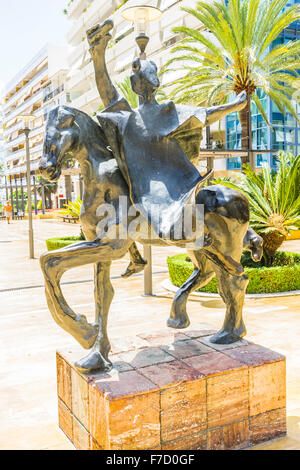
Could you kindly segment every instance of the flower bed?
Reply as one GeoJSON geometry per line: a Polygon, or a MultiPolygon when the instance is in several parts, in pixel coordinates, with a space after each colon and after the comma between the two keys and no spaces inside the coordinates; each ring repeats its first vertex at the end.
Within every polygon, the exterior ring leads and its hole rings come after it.
{"type": "MultiPolygon", "coordinates": [[[[251,259],[248,253],[244,253],[242,259],[242,263],[245,268],[245,273],[249,278],[249,282],[247,290],[247,294],[272,293],[276,293],[300,290],[300,254],[278,251],[275,256],[271,267],[262,266],[262,263],[254,263],[251,259]]],[[[189,277],[192,273],[194,268],[193,264],[186,254],[183,254],[170,257],[167,260],[170,278],[173,285],[180,287],[189,277]]],[[[217,293],[217,281],[215,276],[206,286],[197,291],[201,292],[217,293]]]]}

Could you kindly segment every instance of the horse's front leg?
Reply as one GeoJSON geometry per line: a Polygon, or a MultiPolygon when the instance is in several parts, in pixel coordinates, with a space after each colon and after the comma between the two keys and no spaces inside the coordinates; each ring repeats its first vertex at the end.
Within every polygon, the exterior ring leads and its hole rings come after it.
{"type": "Polygon", "coordinates": [[[82,372],[90,372],[94,370],[111,370],[112,365],[108,358],[110,347],[107,331],[107,325],[109,310],[114,294],[114,290],[110,280],[110,262],[103,262],[94,265],[94,286],[95,308],[95,320],[99,327],[99,333],[90,354],[79,361],[76,362],[76,367],[82,372]]]}
{"type": "Polygon", "coordinates": [[[84,349],[89,349],[93,346],[98,334],[98,324],[93,325],[89,323],[84,315],[77,315],[71,308],[66,301],[61,290],[60,281],[63,274],[67,269],[69,258],[68,253],[64,254],[62,250],[59,254],[59,258],[51,253],[47,253],[41,256],[40,262],[45,281],[45,290],[46,298],[49,310],[56,323],[75,338],[84,349]]]}
{"type": "Polygon", "coordinates": [[[72,268],[88,264],[92,264],[99,262],[109,262],[113,259],[118,259],[125,255],[128,248],[129,242],[121,241],[117,241],[114,243],[104,243],[99,240],[91,242],[83,242],[74,244],[52,252],[47,252],[41,256],[40,263],[45,280],[46,296],[49,309],[55,321],[64,329],[69,333],[86,349],[90,349],[94,344],[98,336],[99,329],[99,325],[90,324],[84,315],[77,315],[69,306],[63,296],[60,285],[60,280],[64,272],[72,268]]]}

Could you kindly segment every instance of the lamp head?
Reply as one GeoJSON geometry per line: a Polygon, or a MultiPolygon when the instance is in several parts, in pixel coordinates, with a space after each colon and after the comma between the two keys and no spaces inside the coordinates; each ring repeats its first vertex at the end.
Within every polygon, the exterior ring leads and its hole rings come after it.
{"type": "Polygon", "coordinates": [[[130,7],[123,10],[121,14],[123,18],[135,24],[136,34],[136,41],[140,50],[140,55],[141,59],[146,59],[145,49],[149,41],[149,37],[147,36],[148,24],[153,21],[158,20],[162,15],[161,11],[157,8],[152,6],[144,5],[139,5],[130,7]]]}
{"type": "Polygon", "coordinates": [[[30,124],[35,118],[36,117],[30,114],[22,114],[17,116],[17,119],[23,122],[23,124],[24,128],[29,129],[30,129],[30,124]]]}

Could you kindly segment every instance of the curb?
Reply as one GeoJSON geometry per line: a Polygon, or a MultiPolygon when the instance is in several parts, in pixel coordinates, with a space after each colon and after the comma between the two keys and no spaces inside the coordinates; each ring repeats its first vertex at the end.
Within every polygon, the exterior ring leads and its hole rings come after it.
{"type": "MultiPolygon", "coordinates": [[[[271,298],[280,297],[284,297],[300,295],[300,290],[295,290],[297,291],[284,292],[274,293],[252,294],[246,294],[245,298],[252,299],[271,298]]],[[[179,288],[173,285],[169,279],[166,279],[160,284],[162,288],[170,292],[176,293],[179,288]]],[[[202,297],[219,298],[221,298],[219,294],[203,292],[194,292],[190,294],[190,296],[198,298],[202,297]]]]}

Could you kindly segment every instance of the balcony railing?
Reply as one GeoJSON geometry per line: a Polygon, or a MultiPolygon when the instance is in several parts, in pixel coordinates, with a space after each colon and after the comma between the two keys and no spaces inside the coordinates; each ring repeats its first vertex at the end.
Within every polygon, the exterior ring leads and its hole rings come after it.
{"type": "Polygon", "coordinates": [[[42,99],[43,95],[43,91],[41,90],[40,90],[25,101],[19,106],[14,109],[6,116],[6,120],[10,120],[12,119],[19,114],[20,114],[31,104],[33,104],[38,101],[42,99]]]}
{"type": "Polygon", "coordinates": [[[44,68],[29,81],[17,92],[3,105],[3,110],[5,111],[9,109],[9,107],[13,105],[21,96],[26,94],[26,91],[35,85],[41,80],[41,82],[44,78],[44,76],[46,77],[48,71],[48,67],[46,65],[44,68]]]}

